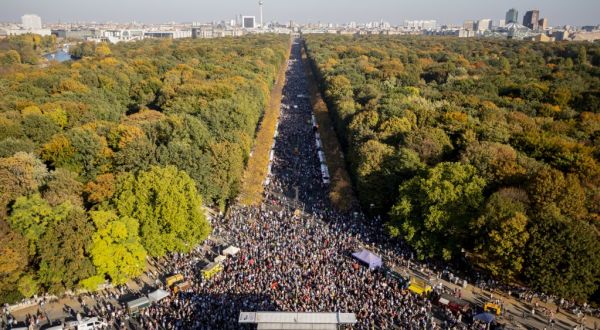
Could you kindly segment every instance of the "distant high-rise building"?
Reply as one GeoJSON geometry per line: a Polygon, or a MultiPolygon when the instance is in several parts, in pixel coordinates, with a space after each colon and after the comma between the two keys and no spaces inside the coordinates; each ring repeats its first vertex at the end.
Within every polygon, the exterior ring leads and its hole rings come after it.
{"type": "Polygon", "coordinates": [[[512,8],[508,10],[506,14],[506,24],[514,23],[518,23],[518,10],[514,8],[512,8]]]}
{"type": "Polygon", "coordinates": [[[490,30],[492,26],[492,20],[490,19],[482,19],[478,21],[477,24],[476,30],[479,31],[483,31],[490,30]]]}
{"type": "Polygon", "coordinates": [[[531,11],[527,11],[524,17],[523,21],[523,25],[533,30],[537,30],[539,25],[538,26],[539,16],[539,10],[529,10],[531,11]]]}
{"type": "Polygon", "coordinates": [[[252,29],[256,28],[256,17],[254,16],[242,16],[242,24],[243,28],[252,29]]]}
{"type": "Polygon", "coordinates": [[[263,0],[259,0],[260,17],[260,28],[264,28],[263,21],[263,4],[264,4],[263,0]]]}
{"type": "Polygon", "coordinates": [[[466,30],[470,31],[474,31],[476,27],[476,22],[475,22],[472,20],[465,20],[463,24],[463,28],[466,30]]]}
{"type": "Polygon", "coordinates": [[[29,15],[23,15],[21,18],[22,27],[25,29],[30,30],[38,30],[42,29],[42,25],[40,17],[36,15],[32,15],[28,14],[29,15]]]}
{"type": "Polygon", "coordinates": [[[502,28],[506,26],[506,21],[504,20],[499,20],[499,22],[498,27],[502,28]]]}
{"type": "Polygon", "coordinates": [[[432,30],[436,29],[437,25],[437,21],[435,20],[405,20],[404,23],[404,27],[409,28],[415,30],[432,30]]]}
{"type": "Polygon", "coordinates": [[[538,24],[540,29],[544,30],[548,28],[549,23],[547,18],[541,18],[540,20],[539,18],[538,24]]]}

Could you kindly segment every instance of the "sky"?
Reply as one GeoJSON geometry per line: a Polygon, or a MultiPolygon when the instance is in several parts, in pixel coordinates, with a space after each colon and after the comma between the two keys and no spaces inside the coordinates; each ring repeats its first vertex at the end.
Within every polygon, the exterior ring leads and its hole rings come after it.
{"type": "MultiPolygon", "coordinates": [[[[503,19],[507,10],[513,7],[518,9],[520,21],[526,11],[532,9],[539,9],[541,17],[549,18],[550,25],[600,25],[600,0],[398,0],[264,0],[264,20],[286,23],[292,20],[299,23],[318,22],[344,23],[353,21],[357,23],[384,20],[396,25],[408,19],[435,19],[440,24],[454,23],[460,24],[467,19],[490,18],[496,20],[503,19]]],[[[207,22],[233,19],[237,14],[258,16],[258,0],[67,0],[0,0],[0,21],[9,22],[18,22],[23,14],[36,14],[42,17],[43,22],[75,22],[79,21],[164,23],[169,22],[207,22]]]]}

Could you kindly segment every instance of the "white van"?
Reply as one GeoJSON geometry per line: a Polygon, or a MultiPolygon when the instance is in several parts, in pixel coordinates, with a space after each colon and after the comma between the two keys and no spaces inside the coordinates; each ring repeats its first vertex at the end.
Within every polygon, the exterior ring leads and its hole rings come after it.
{"type": "Polygon", "coordinates": [[[103,329],[107,327],[107,323],[101,320],[96,317],[91,317],[93,318],[87,318],[80,321],[75,321],[67,322],[65,329],[82,330],[90,330],[103,329]]]}

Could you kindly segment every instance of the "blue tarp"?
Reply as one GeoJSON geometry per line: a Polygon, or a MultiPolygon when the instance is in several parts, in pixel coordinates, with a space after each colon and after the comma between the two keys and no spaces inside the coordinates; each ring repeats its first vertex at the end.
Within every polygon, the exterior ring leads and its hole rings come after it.
{"type": "Polygon", "coordinates": [[[351,255],[360,261],[368,265],[370,269],[373,269],[381,267],[383,263],[381,258],[378,256],[367,250],[363,250],[354,253],[351,255]]]}
{"type": "Polygon", "coordinates": [[[494,321],[495,320],[495,316],[492,314],[486,312],[478,314],[474,318],[474,320],[478,320],[483,322],[486,323],[490,323],[494,321]]]}

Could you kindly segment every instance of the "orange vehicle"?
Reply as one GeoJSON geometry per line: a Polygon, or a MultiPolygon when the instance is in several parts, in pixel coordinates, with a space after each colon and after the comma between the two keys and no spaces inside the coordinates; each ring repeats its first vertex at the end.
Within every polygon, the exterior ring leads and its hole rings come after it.
{"type": "Polygon", "coordinates": [[[501,306],[500,306],[497,304],[490,302],[488,302],[484,304],[484,312],[488,312],[499,316],[501,314],[502,310],[501,306]]]}
{"type": "Polygon", "coordinates": [[[181,291],[185,291],[192,287],[189,281],[184,281],[182,282],[176,283],[172,288],[174,294],[175,292],[175,294],[181,291]]]}
{"type": "Polygon", "coordinates": [[[170,288],[171,287],[176,283],[184,281],[184,278],[182,274],[175,274],[171,276],[170,276],[165,279],[165,285],[170,288]]]}

